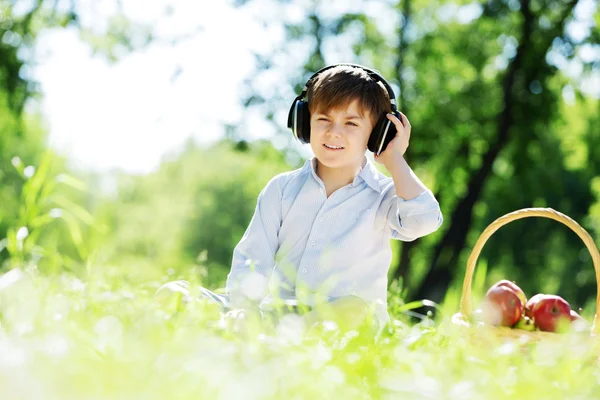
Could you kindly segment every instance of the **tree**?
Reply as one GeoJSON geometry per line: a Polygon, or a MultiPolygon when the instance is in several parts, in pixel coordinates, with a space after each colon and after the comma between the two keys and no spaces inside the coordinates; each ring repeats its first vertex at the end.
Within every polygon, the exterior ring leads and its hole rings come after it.
{"type": "MultiPolygon", "coordinates": [[[[43,171],[47,180],[52,180],[66,170],[64,159],[46,148],[46,133],[39,116],[25,111],[27,102],[39,96],[36,84],[28,74],[28,67],[34,62],[32,49],[40,32],[46,29],[75,27],[94,49],[113,61],[123,51],[146,45],[152,39],[149,27],[129,22],[119,8],[109,19],[105,30],[99,31],[83,24],[80,19],[79,3],[75,1],[69,3],[68,8],[56,1],[38,0],[31,2],[2,0],[0,4],[0,87],[0,205],[0,238],[8,234],[9,249],[17,231],[24,232],[22,224],[33,223],[32,209],[50,213],[49,204],[35,204],[49,198],[39,191],[41,187],[50,182],[42,182],[31,174],[43,171]],[[33,203],[22,204],[26,196],[34,196],[33,203]]],[[[76,204],[70,201],[70,210],[65,210],[62,219],[66,222],[67,212],[81,213],[76,204]]],[[[61,243],[55,234],[44,237],[60,249],[61,243]]],[[[4,246],[0,245],[0,266],[8,256],[4,246]]],[[[59,185],[63,195],[69,192],[63,185],[59,185]]],[[[72,224],[68,230],[72,233],[76,226],[72,224]]],[[[51,218],[48,214],[40,217],[51,218]]]]}
{"type": "MultiPolygon", "coordinates": [[[[411,120],[414,132],[408,160],[439,198],[446,220],[441,230],[414,243],[403,244],[398,266],[392,266],[393,277],[404,277],[410,288],[408,297],[441,301],[450,286],[461,281],[468,252],[483,229],[494,219],[515,209],[534,206],[551,206],[582,222],[588,221],[587,214],[594,200],[590,184],[596,173],[586,166],[571,167],[567,161],[572,157],[564,139],[567,129],[563,93],[570,88],[578,99],[590,96],[582,91],[580,76],[569,79],[557,58],[583,63],[585,71],[597,74],[597,63],[579,59],[578,48],[598,44],[598,32],[590,32],[583,38],[572,38],[564,27],[576,20],[574,13],[577,1],[492,1],[480,3],[432,1],[368,2],[364,9],[380,7],[379,12],[367,14],[346,10],[338,13],[324,12],[331,2],[314,1],[304,10],[304,19],[282,22],[287,38],[281,49],[274,49],[272,56],[262,55],[258,70],[249,81],[250,104],[260,104],[266,116],[281,128],[285,122],[275,110],[289,104],[310,73],[328,63],[341,61],[340,53],[349,61],[372,65],[397,84],[401,106],[411,120]],[[282,63],[282,53],[295,60],[299,57],[298,48],[306,49],[295,71],[287,75],[292,84],[277,91],[285,96],[270,96],[254,85],[265,66],[270,73],[282,63]],[[381,22],[382,9],[385,15],[398,15],[397,24],[389,32],[381,22]],[[350,43],[351,52],[343,52],[344,43],[350,43]]],[[[549,221],[528,221],[500,230],[486,247],[482,258],[489,259],[494,274],[512,274],[527,289],[573,292],[579,285],[578,301],[583,301],[595,291],[593,276],[574,281],[560,278],[582,268],[578,255],[582,247],[576,237],[558,229],[550,229],[549,221]],[[544,263],[555,278],[538,280],[544,263]]],[[[585,147],[593,142],[592,127],[589,134],[580,134],[579,145],[585,147]]],[[[583,119],[594,114],[577,103],[574,107],[583,119]]],[[[288,15],[285,1],[277,15],[288,15]]],[[[587,224],[593,232],[598,226],[587,224]]]]}

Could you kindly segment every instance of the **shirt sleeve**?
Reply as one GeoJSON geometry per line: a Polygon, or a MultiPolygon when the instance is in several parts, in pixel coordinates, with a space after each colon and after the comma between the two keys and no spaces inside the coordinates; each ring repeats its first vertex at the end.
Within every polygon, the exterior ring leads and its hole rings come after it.
{"type": "Polygon", "coordinates": [[[266,296],[268,289],[268,284],[275,262],[275,255],[278,248],[278,236],[281,223],[281,202],[282,194],[278,179],[276,176],[267,184],[258,197],[255,211],[250,223],[240,241],[236,246],[233,253],[231,270],[227,278],[226,289],[232,308],[242,308],[259,303],[266,296]]]}
{"type": "Polygon", "coordinates": [[[391,230],[393,239],[405,241],[412,241],[416,239],[427,235],[435,231],[441,226],[443,219],[440,207],[438,202],[430,190],[428,190],[411,200],[406,200],[395,195],[391,197],[390,205],[388,213],[388,223],[391,230]]]}

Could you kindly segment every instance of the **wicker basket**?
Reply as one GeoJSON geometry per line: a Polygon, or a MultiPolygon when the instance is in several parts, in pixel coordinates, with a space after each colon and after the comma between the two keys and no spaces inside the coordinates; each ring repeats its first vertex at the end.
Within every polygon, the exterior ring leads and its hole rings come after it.
{"type": "MultiPolygon", "coordinates": [[[[509,213],[497,219],[488,226],[481,235],[475,245],[468,259],[463,285],[460,307],[460,312],[452,316],[452,324],[471,327],[472,305],[472,297],[471,292],[473,275],[477,260],[484,245],[494,232],[510,222],[527,217],[544,217],[558,221],[566,225],[582,239],[591,255],[595,272],[597,288],[600,288],[600,255],[589,233],[571,218],[551,208],[526,208],[509,213]]],[[[535,340],[563,336],[555,333],[539,331],[530,331],[505,327],[496,327],[487,325],[483,327],[487,332],[491,331],[503,337],[521,337],[526,336],[535,340]]],[[[596,298],[596,312],[592,325],[590,334],[595,337],[600,329],[597,312],[600,308],[600,289],[596,298]]]]}

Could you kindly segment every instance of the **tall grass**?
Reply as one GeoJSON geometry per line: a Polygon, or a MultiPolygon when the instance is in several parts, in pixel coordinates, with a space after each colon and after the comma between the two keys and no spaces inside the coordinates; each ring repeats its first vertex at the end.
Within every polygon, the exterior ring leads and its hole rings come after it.
{"type": "Polygon", "coordinates": [[[205,303],[192,303],[181,311],[165,310],[153,302],[154,285],[130,286],[116,279],[98,277],[91,283],[64,273],[51,277],[34,277],[24,274],[2,290],[3,332],[0,343],[0,399],[119,399],[123,398],[148,399],[222,399],[341,398],[364,399],[396,398],[425,399],[499,399],[508,397],[522,399],[588,399],[597,397],[600,375],[597,360],[597,346],[588,337],[565,335],[559,341],[531,343],[520,340],[502,340],[484,330],[471,332],[445,322],[427,319],[413,325],[400,313],[377,339],[363,331],[341,331],[326,323],[310,331],[301,329],[294,315],[285,316],[277,326],[250,326],[249,335],[242,335],[220,325],[218,312],[205,303]]]}
{"type": "Polygon", "coordinates": [[[5,262],[4,269],[35,267],[42,261],[49,269],[60,270],[73,267],[75,261],[88,258],[90,249],[84,237],[82,228],[94,226],[92,215],[80,205],[70,199],[65,193],[69,190],[85,192],[86,188],[84,183],[65,173],[57,172],[54,163],[55,157],[51,151],[46,151],[37,167],[30,165],[26,166],[19,157],[12,158],[12,165],[22,179],[19,207],[5,238],[0,241],[0,251],[4,250],[8,251],[8,258],[5,262]],[[64,240],[63,234],[68,235],[70,240],[64,240]],[[63,227],[56,225],[62,222],[63,227]]]}

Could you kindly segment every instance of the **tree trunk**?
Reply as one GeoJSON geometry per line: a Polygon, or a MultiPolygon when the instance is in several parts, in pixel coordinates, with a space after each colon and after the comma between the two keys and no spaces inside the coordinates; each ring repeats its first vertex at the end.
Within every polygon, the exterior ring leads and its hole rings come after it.
{"type": "MultiPolygon", "coordinates": [[[[406,30],[410,22],[411,14],[411,0],[404,0],[401,16],[403,17],[399,31],[398,57],[396,64],[396,78],[399,88],[399,93],[397,99],[397,103],[398,109],[408,116],[409,114],[408,108],[404,98],[402,73],[404,64],[404,56],[407,45],[405,38],[406,30]]],[[[399,242],[400,258],[398,265],[394,271],[391,281],[399,279],[405,284],[409,268],[410,256],[412,248],[419,242],[399,242]]],[[[408,163],[409,161],[408,152],[405,156],[408,163]]]]}

